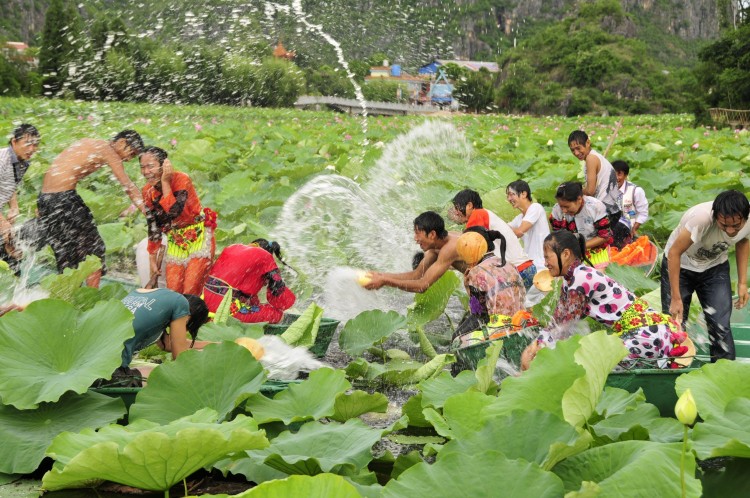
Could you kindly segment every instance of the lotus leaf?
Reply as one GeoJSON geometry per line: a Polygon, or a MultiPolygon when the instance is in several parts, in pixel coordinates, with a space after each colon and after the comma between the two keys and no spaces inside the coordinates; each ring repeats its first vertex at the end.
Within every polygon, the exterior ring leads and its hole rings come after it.
{"type": "Polygon", "coordinates": [[[99,302],[88,312],[80,312],[66,302],[53,299],[45,299],[31,303],[23,312],[10,313],[0,319],[0,396],[4,404],[10,404],[19,409],[36,408],[40,402],[56,402],[64,392],[71,391],[83,394],[97,378],[109,378],[114,370],[120,366],[123,343],[134,334],[132,326],[133,314],[119,301],[99,302]]]}
{"type": "Polygon", "coordinates": [[[588,448],[592,438],[587,432],[579,430],[552,414],[535,410],[530,412],[516,411],[511,414],[497,417],[484,418],[482,426],[477,430],[464,432],[461,436],[447,443],[438,455],[438,460],[451,453],[474,454],[490,450],[498,451],[510,459],[518,458],[535,463],[545,470],[549,470],[557,463],[588,448]]]}
{"type": "MultiPolygon", "coordinates": [[[[133,237],[133,231],[124,223],[119,222],[115,223],[108,223],[96,226],[101,236],[105,243],[107,253],[124,252],[131,251],[135,241],[133,237]]],[[[127,208],[127,203],[124,207],[127,208]]]]}
{"type": "MultiPolygon", "coordinates": [[[[449,428],[449,432],[445,433],[436,428],[440,434],[453,438],[459,438],[466,437],[481,429],[485,423],[485,419],[481,416],[483,409],[492,403],[495,398],[476,391],[469,391],[461,394],[452,396],[446,400],[443,410],[443,415],[446,424],[449,428]]],[[[433,424],[436,421],[432,418],[433,424]]]]}
{"type": "Polygon", "coordinates": [[[233,498],[283,498],[294,497],[317,498],[361,498],[362,496],[352,484],[342,477],[334,474],[320,474],[315,476],[301,475],[293,475],[281,480],[266,482],[245,492],[234,496],[233,498]]]}
{"type": "Polygon", "coordinates": [[[619,414],[614,414],[590,427],[595,436],[607,443],[619,440],[641,439],[662,442],[676,442],[682,440],[683,434],[683,427],[676,419],[661,418],[658,409],[653,405],[643,402],[636,407],[619,414]]]}
{"type": "Polygon", "coordinates": [[[281,336],[282,340],[292,346],[300,346],[310,348],[315,342],[318,330],[323,314],[323,309],[312,303],[295,322],[291,324],[281,336]]]}
{"type": "Polygon", "coordinates": [[[733,496],[750,496],[750,459],[733,459],[725,463],[725,467],[720,469],[705,469],[701,479],[703,487],[703,496],[707,498],[721,498],[733,496]]]}
{"type": "Polygon", "coordinates": [[[339,336],[339,346],[350,355],[355,357],[359,356],[370,346],[388,337],[398,330],[406,328],[406,318],[394,311],[371,310],[362,312],[345,324],[339,336]]]}
{"type": "Polygon", "coordinates": [[[443,369],[447,365],[455,361],[454,356],[449,354],[440,354],[425,364],[409,365],[403,364],[396,366],[397,361],[392,361],[386,364],[383,372],[373,378],[381,378],[386,382],[393,385],[411,385],[438,375],[443,369]],[[388,368],[393,365],[395,368],[388,368]]]}
{"type": "Polygon", "coordinates": [[[336,398],[340,394],[351,388],[351,384],[345,379],[344,371],[327,368],[321,368],[310,373],[309,378],[298,385],[290,385],[287,389],[280,392],[270,399],[260,394],[250,396],[246,404],[246,408],[259,423],[265,423],[273,421],[281,421],[286,424],[308,420],[315,420],[334,415],[336,398]]]}
{"type": "Polygon", "coordinates": [[[148,385],[141,390],[130,410],[130,420],[146,419],[155,422],[164,424],[188,415],[206,407],[214,409],[221,420],[248,396],[259,391],[265,379],[262,366],[247,349],[231,342],[208,345],[203,351],[190,350],[183,353],[176,361],[164,364],[155,369],[149,377],[148,385]]]}
{"type": "MultiPolygon", "coordinates": [[[[564,482],[566,492],[582,491],[569,496],[682,496],[681,491],[680,468],[681,444],[668,444],[645,441],[622,441],[590,449],[567,459],[555,466],[553,470],[564,482]],[[596,494],[584,494],[587,482],[597,483],[596,494]]],[[[687,497],[701,497],[701,482],[695,478],[695,460],[691,452],[685,456],[685,473],[687,497]]]]}
{"type": "Polygon", "coordinates": [[[487,451],[475,454],[450,453],[433,464],[419,463],[406,470],[396,479],[389,481],[383,491],[383,498],[423,498],[427,489],[430,498],[453,498],[459,496],[497,496],[500,492],[504,498],[525,497],[548,498],[563,496],[563,485],[559,478],[550,472],[542,470],[538,465],[521,460],[509,459],[497,451],[487,451]]]}
{"type": "Polygon", "coordinates": [[[88,276],[101,268],[101,263],[98,257],[94,256],[87,256],[85,260],[75,269],[65,269],[62,274],[55,274],[49,275],[42,279],[40,286],[48,291],[50,298],[69,300],[76,290],[80,288],[88,276]]]}
{"type": "Polygon", "coordinates": [[[125,413],[125,406],[121,400],[89,392],[82,395],[68,393],[64,395],[55,403],[42,403],[35,410],[19,410],[11,406],[0,405],[0,439],[3,443],[3,449],[0,453],[0,472],[26,474],[33,472],[43,460],[47,448],[57,435],[67,431],[76,432],[88,427],[95,428],[114,422],[125,413]]]}
{"type": "Polygon", "coordinates": [[[431,427],[431,423],[425,419],[423,412],[422,401],[422,394],[420,393],[409,398],[404,404],[401,409],[403,415],[407,416],[409,421],[409,426],[416,427],[431,427]]]}
{"type": "Polygon", "coordinates": [[[408,326],[410,330],[415,330],[417,326],[422,326],[436,319],[441,316],[454,290],[460,286],[461,282],[458,276],[453,271],[447,272],[428,288],[425,292],[416,294],[414,302],[408,307],[407,316],[408,326]]]}
{"type": "Polygon", "coordinates": [[[503,341],[494,341],[485,351],[485,357],[479,363],[475,373],[477,382],[473,389],[486,394],[495,394],[498,387],[494,380],[494,376],[497,362],[502,351],[503,341]]]}
{"type": "Polygon", "coordinates": [[[706,421],[723,414],[730,401],[737,398],[750,398],[750,385],[747,381],[750,376],[750,363],[744,363],[726,360],[720,360],[715,363],[705,365],[699,370],[679,376],[676,381],[676,390],[679,396],[689,387],[697,404],[699,415],[706,421]]]}
{"type": "Polygon", "coordinates": [[[314,475],[326,472],[349,475],[357,472],[368,464],[372,458],[372,446],[391,430],[379,430],[371,428],[357,419],[350,419],[344,424],[333,422],[325,425],[315,421],[304,424],[296,434],[285,432],[272,441],[271,446],[263,450],[249,451],[248,457],[288,474],[299,474],[314,475]]]}
{"type": "Polygon", "coordinates": [[[337,394],[334,406],[334,413],[331,418],[342,423],[349,419],[357,417],[365,413],[374,412],[386,413],[388,406],[388,398],[384,395],[380,393],[376,393],[370,394],[360,390],[356,390],[349,394],[343,393],[337,394]]]}
{"type": "Polygon", "coordinates": [[[724,456],[729,456],[745,458],[750,458],[750,398],[736,398],[728,403],[723,414],[714,416],[704,422],[696,424],[693,430],[694,449],[697,455],[701,459],[724,456]]]}
{"type": "MultiPolygon", "coordinates": [[[[146,490],[165,491],[197,470],[208,466],[232,453],[268,446],[268,441],[252,419],[240,415],[233,421],[220,424],[191,421],[187,419],[181,419],[164,426],[153,425],[136,431],[133,427],[110,427],[108,431],[95,434],[89,431],[79,435],[67,433],[54,440],[47,453],[57,460],[51,471],[47,472],[43,478],[43,488],[50,491],[68,488],[86,487],[99,480],[106,480],[146,490]]],[[[213,413],[210,417],[217,418],[219,414],[213,413]]]]}
{"type": "Polygon", "coordinates": [[[420,382],[418,386],[422,394],[422,406],[425,407],[431,406],[437,408],[442,408],[446,400],[452,396],[466,391],[477,384],[477,380],[474,374],[469,370],[463,370],[455,378],[448,372],[442,372],[436,377],[420,382]]]}
{"type": "Polygon", "coordinates": [[[603,394],[600,398],[595,410],[599,417],[605,418],[624,413],[629,410],[636,408],[636,406],[644,402],[646,398],[640,387],[634,394],[623,389],[606,386],[603,394]]]}
{"type": "MultiPolygon", "coordinates": [[[[644,277],[643,270],[639,268],[612,263],[607,266],[606,271],[607,276],[616,281],[629,290],[637,295],[641,295],[660,288],[660,284],[655,281],[644,277]]],[[[660,306],[655,309],[662,309],[660,306]]]]}
{"type": "Polygon", "coordinates": [[[233,318],[222,324],[214,322],[210,322],[202,326],[199,331],[200,336],[200,340],[211,341],[233,341],[240,337],[248,337],[256,339],[260,338],[263,334],[263,324],[245,324],[233,318]]]}

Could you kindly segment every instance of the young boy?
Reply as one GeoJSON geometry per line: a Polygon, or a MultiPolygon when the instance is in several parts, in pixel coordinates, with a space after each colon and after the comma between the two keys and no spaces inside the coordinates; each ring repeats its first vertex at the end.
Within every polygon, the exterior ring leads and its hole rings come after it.
{"type": "Polygon", "coordinates": [[[616,173],[619,189],[622,194],[623,210],[623,216],[627,218],[631,224],[631,234],[633,238],[637,238],[637,229],[648,220],[649,214],[649,204],[644,190],[640,187],[628,181],[629,169],[629,165],[624,161],[619,160],[613,162],[612,165],[616,173]]]}
{"type": "Polygon", "coordinates": [[[601,201],[605,205],[613,232],[614,245],[621,248],[632,241],[631,232],[627,219],[623,219],[621,201],[621,196],[618,186],[616,173],[610,162],[600,153],[592,149],[591,143],[587,134],[579,129],[569,135],[568,142],[571,153],[581,161],[585,161],[585,186],[583,190],[583,195],[593,197],[601,201]]]}

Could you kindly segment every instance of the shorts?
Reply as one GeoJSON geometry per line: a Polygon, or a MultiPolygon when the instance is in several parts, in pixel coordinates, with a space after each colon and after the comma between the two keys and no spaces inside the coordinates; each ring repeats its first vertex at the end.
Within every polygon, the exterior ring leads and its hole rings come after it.
{"type": "Polygon", "coordinates": [[[89,255],[94,255],[100,258],[102,267],[102,275],[106,274],[105,257],[105,244],[98,231],[92,213],[74,189],[61,192],[40,194],[37,203],[39,214],[39,221],[45,234],[46,240],[52,248],[56,259],[58,272],[62,273],[65,268],[76,268],[89,255]]]}

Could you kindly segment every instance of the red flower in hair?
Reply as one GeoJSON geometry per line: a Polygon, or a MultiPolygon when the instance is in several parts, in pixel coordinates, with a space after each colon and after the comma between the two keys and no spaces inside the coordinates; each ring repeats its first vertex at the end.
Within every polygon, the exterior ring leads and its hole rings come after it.
{"type": "Polygon", "coordinates": [[[217,224],[217,213],[209,208],[204,208],[204,223],[206,227],[211,228],[216,228],[217,224]]]}

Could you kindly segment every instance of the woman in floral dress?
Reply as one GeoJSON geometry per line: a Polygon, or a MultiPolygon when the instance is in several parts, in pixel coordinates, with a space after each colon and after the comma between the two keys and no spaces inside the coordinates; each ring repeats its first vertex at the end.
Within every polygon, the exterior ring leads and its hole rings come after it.
{"type": "Polygon", "coordinates": [[[553,319],[527,351],[529,361],[540,347],[554,347],[566,325],[588,316],[610,328],[623,342],[629,353],[623,365],[631,365],[642,359],[651,360],[661,369],[672,365],[671,358],[685,354],[687,346],[679,346],[686,336],[670,316],[651,309],[647,303],[634,295],[620,284],[595,269],[583,264],[585,245],[584,236],[565,231],[551,233],[544,241],[545,265],[553,276],[563,276],[563,284],[559,301],[553,315],[553,319]]]}
{"type": "Polygon", "coordinates": [[[208,208],[203,209],[190,179],[186,173],[174,171],[165,150],[152,146],[146,148],[140,157],[141,171],[147,182],[142,191],[148,224],[148,250],[152,277],[161,273],[157,261],[157,255],[162,245],[162,232],[167,236],[166,287],[179,293],[200,295],[215,252],[214,230],[216,226],[216,214],[208,208]]]}

